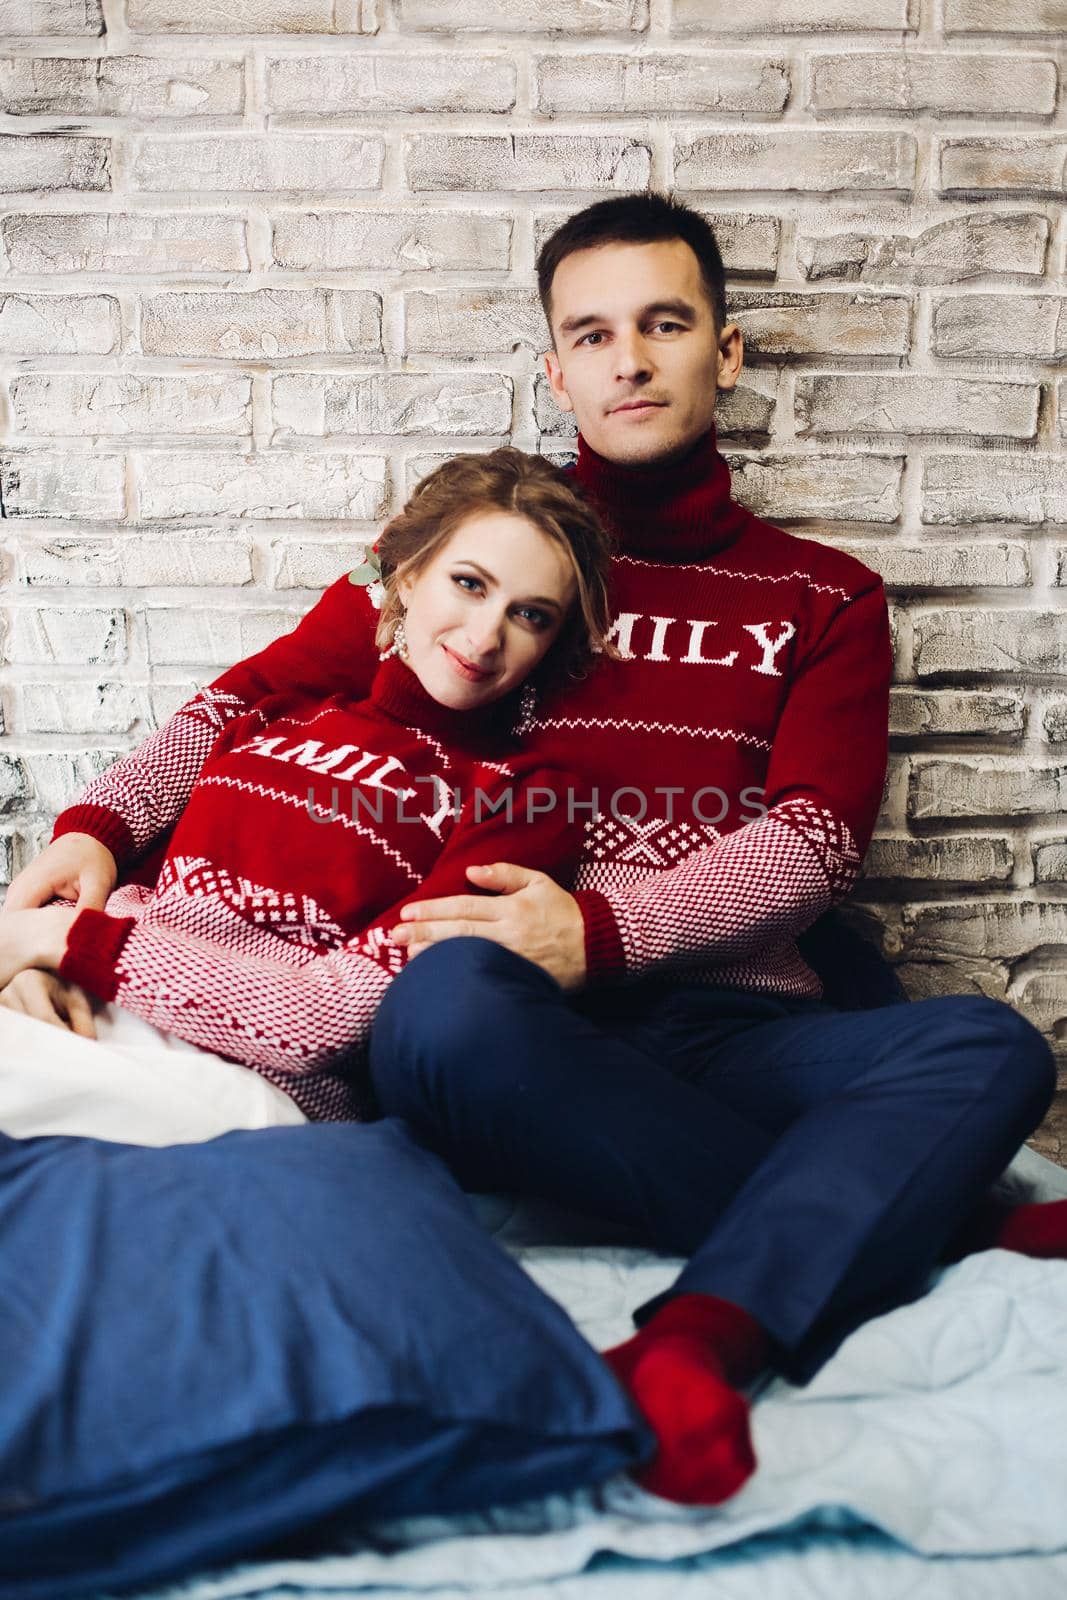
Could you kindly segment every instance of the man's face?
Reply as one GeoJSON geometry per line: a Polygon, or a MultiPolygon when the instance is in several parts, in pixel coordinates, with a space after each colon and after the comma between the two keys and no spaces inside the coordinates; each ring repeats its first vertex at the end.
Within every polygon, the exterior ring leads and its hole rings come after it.
{"type": "Polygon", "coordinates": [[[546,368],[555,399],[562,410],[573,411],[584,439],[602,457],[625,466],[667,461],[684,454],[712,425],[717,391],[735,387],[744,354],[740,330],[733,323],[718,331],[697,258],[685,241],[673,240],[646,244],[608,244],[570,254],[558,266],[551,287],[551,319],[555,349],[545,355],[546,368]]]}

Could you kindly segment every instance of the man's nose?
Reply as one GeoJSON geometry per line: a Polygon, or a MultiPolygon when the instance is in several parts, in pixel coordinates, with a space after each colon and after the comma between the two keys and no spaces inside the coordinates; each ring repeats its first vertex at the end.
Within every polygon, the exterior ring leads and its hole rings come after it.
{"type": "Polygon", "coordinates": [[[635,331],[629,334],[620,336],[616,343],[616,369],[618,377],[632,381],[650,375],[651,363],[646,342],[639,332],[635,331]]]}

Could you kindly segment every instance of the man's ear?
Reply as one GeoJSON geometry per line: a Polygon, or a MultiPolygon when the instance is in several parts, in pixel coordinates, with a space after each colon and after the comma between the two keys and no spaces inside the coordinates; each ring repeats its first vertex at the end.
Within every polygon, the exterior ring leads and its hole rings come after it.
{"type": "Polygon", "coordinates": [[[726,323],[720,333],[718,344],[716,386],[719,391],[729,391],[734,389],[737,383],[743,366],[744,350],[743,336],[740,327],[735,323],[726,323]]]}
{"type": "Polygon", "coordinates": [[[544,356],[545,368],[553,395],[559,409],[565,412],[573,412],[574,407],[566,388],[562,372],[556,351],[553,349],[546,352],[544,356]]]}

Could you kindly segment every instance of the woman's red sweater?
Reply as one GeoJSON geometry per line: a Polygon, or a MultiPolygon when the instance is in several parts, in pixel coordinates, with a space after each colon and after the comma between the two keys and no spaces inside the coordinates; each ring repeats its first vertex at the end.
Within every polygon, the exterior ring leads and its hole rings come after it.
{"type": "Polygon", "coordinates": [[[477,713],[452,712],[430,699],[408,667],[394,657],[377,668],[370,698],[309,695],[299,688],[260,699],[229,718],[219,715],[219,692],[207,690],[184,713],[177,729],[134,752],[125,780],[112,769],[102,780],[111,805],[87,797],[61,819],[60,832],[75,826],[115,839],[123,856],[154,827],[133,798],[138,785],[153,803],[167,805],[179,753],[183,784],[193,778],[154,887],[125,886],[111,895],[105,912],[83,911],[73,925],[60,975],[191,1042],[254,1068],[283,1088],[313,1120],[357,1116],[362,1093],[352,1054],[366,1039],[381,995],[406,954],[387,937],[405,902],[475,890],[465,877],[466,866],[507,858],[567,877],[576,864],[581,834],[580,814],[568,811],[569,779],[530,753],[517,751],[508,732],[514,697],[477,713]]]}

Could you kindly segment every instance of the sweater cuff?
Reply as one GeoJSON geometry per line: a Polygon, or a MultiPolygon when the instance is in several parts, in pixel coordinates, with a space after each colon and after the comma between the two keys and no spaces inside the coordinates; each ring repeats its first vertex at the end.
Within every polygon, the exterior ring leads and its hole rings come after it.
{"type": "Polygon", "coordinates": [[[55,823],[52,836],[54,840],[67,833],[78,832],[87,834],[96,839],[110,851],[118,864],[134,853],[134,838],[129,826],[116,812],[96,804],[77,804],[61,812],[55,823]]]}
{"type": "Polygon", "coordinates": [[[113,1001],[119,985],[119,977],[116,970],[121,952],[137,920],[132,917],[117,918],[93,909],[86,909],[77,916],[68,933],[66,949],[58,970],[62,979],[75,983],[101,1000],[113,1001]]]}
{"type": "Polygon", "coordinates": [[[584,924],[587,982],[622,979],[626,977],[625,951],[614,915],[605,896],[597,890],[579,890],[574,895],[582,915],[584,924]]]}

